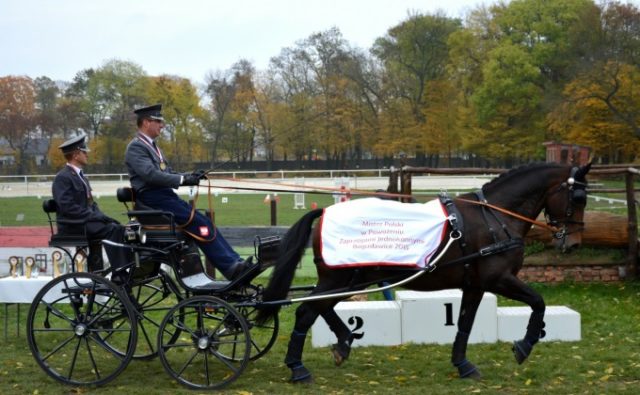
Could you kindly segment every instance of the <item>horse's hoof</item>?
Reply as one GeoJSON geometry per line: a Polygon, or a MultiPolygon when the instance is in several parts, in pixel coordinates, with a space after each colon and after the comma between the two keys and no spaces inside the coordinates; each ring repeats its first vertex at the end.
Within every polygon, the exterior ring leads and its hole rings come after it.
{"type": "Polygon", "coordinates": [[[516,360],[518,364],[522,364],[526,360],[530,354],[532,350],[532,346],[525,340],[518,340],[513,343],[512,351],[513,351],[516,360]]]}
{"type": "Polygon", "coordinates": [[[335,365],[340,366],[343,362],[347,360],[350,353],[350,347],[348,346],[342,346],[339,344],[334,344],[331,349],[335,365]]]}
{"type": "Polygon", "coordinates": [[[293,384],[301,384],[303,385],[308,384],[312,384],[314,380],[313,379],[313,378],[311,374],[306,377],[299,379],[293,379],[292,377],[291,382],[293,384]]]}
{"type": "Polygon", "coordinates": [[[482,376],[476,366],[465,359],[465,360],[460,363],[454,365],[458,369],[459,377],[464,379],[468,379],[481,380],[482,376]]]}
{"type": "Polygon", "coordinates": [[[340,366],[345,360],[336,349],[332,349],[332,353],[335,365],[338,366],[340,366]]]}
{"type": "Polygon", "coordinates": [[[291,382],[295,384],[308,384],[313,382],[313,378],[311,373],[304,366],[300,366],[293,369],[292,370],[291,382]]]}
{"type": "Polygon", "coordinates": [[[482,379],[482,375],[477,368],[476,369],[467,375],[467,376],[461,378],[467,379],[471,379],[474,380],[479,381],[482,379]]]}

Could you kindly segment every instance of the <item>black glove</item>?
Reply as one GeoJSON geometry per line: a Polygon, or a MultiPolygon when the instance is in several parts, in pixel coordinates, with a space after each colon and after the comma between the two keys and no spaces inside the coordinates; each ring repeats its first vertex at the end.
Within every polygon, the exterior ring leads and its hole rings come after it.
{"type": "Polygon", "coordinates": [[[200,177],[198,178],[200,179],[207,179],[207,171],[203,170],[197,170],[192,173],[192,175],[200,177]]]}
{"type": "Polygon", "coordinates": [[[187,174],[183,175],[182,185],[185,186],[194,186],[199,185],[200,175],[193,173],[191,174],[187,174]]]}

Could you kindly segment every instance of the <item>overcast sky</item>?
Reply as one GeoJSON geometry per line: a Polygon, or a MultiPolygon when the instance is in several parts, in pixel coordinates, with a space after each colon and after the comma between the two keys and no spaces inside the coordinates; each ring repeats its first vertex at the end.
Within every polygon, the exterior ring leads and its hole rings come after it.
{"type": "Polygon", "coordinates": [[[47,76],[55,80],[71,81],[77,72],[84,69],[100,67],[107,60],[116,58],[137,63],[150,75],[170,74],[189,78],[195,83],[203,82],[208,72],[227,69],[240,59],[250,60],[258,70],[265,70],[271,57],[279,55],[283,48],[292,46],[316,32],[325,31],[336,25],[350,45],[367,49],[391,27],[405,19],[410,11],[433,13],[439,10],[452,17],[462,17],[480,4],[494,4],[491,0],[181,0],[0,0],[0,76],[10,75],[47,76]]]}

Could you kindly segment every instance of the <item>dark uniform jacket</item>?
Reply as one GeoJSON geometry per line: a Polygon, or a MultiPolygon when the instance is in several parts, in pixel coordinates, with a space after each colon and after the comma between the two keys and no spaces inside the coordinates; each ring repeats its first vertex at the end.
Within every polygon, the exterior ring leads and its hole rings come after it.
{"type": "Polygon", "coordinates": [[[135,192],[139,193],[153,189],[159,189],[168,188],[177,189],[180,185],[182,175],[173,171],[168,165],[164,158],[165,169],[161,170],[161,158],[157,151],[149,144],[143,142],[144,137],[138,134],[129,144],[126,149],[125,158],[131,185],[135,192]]]}
{"type": "MultiPolygon", "coordinates": [[[[52,186],[53,197],[57,204],[57,219],[81,220],[89,222],[105,223],[116,222],[101,212],[97,204],[90,197],[91,193],[90,184],[85,177],[86,186],[79,175],[73,168],[67,165],[57,173],[52,186]]],[[[62,232],[78,233],[82,231],[82,226],[58,224],[58,229],[62,232]]],[[[100,233],[98,232],[89,232],[92,233],[100,233]]]]}
{"type": "MultiPolygon", "coordinates": [[[[57,205],[57,220],[69,220],[82,221],[81,223],[71,224],[57,223],[58,232],[64,234],[84,234],[90,241],[88,262],[90,271],[103,269],[101,240],[107,239],[117,243],[124,243],[124,233],[123,228],[117,221],[101,212],[98,206],[91,197],[91,187],[85,176],[84,182],[72,167],[67,165],[57,173],[52,186],[52,193],[57,205]]],[[[127,263],[132,261],[133,257],[127,248],[105,247],[111,267],[116,268],[123,266],[127,263]]]]}

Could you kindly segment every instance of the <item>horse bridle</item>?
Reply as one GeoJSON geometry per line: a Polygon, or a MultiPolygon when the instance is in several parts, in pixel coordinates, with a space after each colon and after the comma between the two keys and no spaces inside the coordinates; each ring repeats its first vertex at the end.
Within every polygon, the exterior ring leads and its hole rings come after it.
{"type": "Polygon", "coordinates": [[[555,219],[548,215],[546,208],[544,209],[545,222],[535,220],[501,207],[489,203],[485,200],[472,200],[461,198],[457,198],[456,200],[490,208],[518,219],[549,230],[553,233],[553,237],[560,240],[564,240],[569,234],[584,230],[583,227],[575,231],[571,232],[567,231],[567,225],[573,224],[584,225],[584,221],[576,221],[570,218],[574,215],[574,204],[581,202],[586,200],[586,183],[577,181],[574,177],[580,168],[573,167],[568,179],[559,185],[558,189],[551,194],[552,195],[568,187],[569,194],[568,205],[565,213],[565,217],[561,219],[555,219]],[[574,188],[578,186],[583,188],[574,188]]]}
{"type": "Polygon", "coordinates": [[[568,192],[568,203],[565,212],[564,218],[558,219],[551,216],[545,207],[544,214],[547,224],[559,230],[554,233],[554,238],[561,240],[564,240],[569,234],[584,231],[584,221],[577,221],[571,218],[575,211],[575,205],[586,203],[586,190],[587,184],[576,180],[575,177],[579,169],[578,167],[573,167],[569,177],[565,182],[561,183],[557,189],[550,196],[555,194],[567,188],[568,192]],[[569,232],[567,229],[568,225],[580,225],[576,230],[569,232]]]}

